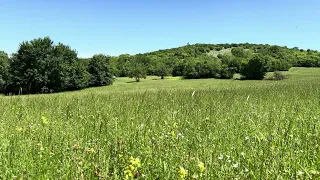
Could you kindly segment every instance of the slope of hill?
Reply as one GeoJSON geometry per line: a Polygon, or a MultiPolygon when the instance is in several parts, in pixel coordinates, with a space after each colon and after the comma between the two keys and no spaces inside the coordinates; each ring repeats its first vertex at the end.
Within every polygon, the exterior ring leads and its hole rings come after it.
{"type": "Polygon", "coordinates": [[[253,56],[260,55],[267,58],[267,66],[269,71],[277,71],[275,70],[285,71],[293,67],[320,67],[320,52],[313,50],[305,50],[297,48],[290,48],[283,46],[276,46],[260,44],[253,44],[245,43],[243,44],[200,44],[188,45],[176,48],[167,49],[135,55],[135,56],[124,55],[114,58],[113,65],[114,73],[118,76],[128,76],[128,69],[130,69],[130,62],[138,61],[136,59],[144,59],[142,65],[146,67],[147,75],[164,75],[183,76],[189,78],[218,77],[233,77],[231,76],[221,76],[222,71],[231,74],[229,71],[231,69],[238,73],[243,67],[253,56]],[[201,72],[209,72],[206,74],[201,74],[201,72]]]}

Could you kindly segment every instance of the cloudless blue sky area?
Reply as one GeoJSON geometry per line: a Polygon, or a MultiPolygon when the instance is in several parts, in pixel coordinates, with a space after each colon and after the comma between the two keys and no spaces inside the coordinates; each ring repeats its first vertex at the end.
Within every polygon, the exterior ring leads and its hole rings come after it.
{"type": "Polygon", "coordinates": [[[219,0],[109,0],[20,0],[0,0],[0,49],[10,54],[17,51],[19,45],[22,41],[31,40],[35,38],[48,36],[56,43],[61,42],[68,45],[77,50],[80,57],[89,57],[98,53],[103,53],[109,55],[118,55],[126,53],[132,54],[148,52],[160,49],[165,49],[196,43],[253,43],[279,45],[309,49],[320,50],[320,0],[314,0],[219,0]]]}

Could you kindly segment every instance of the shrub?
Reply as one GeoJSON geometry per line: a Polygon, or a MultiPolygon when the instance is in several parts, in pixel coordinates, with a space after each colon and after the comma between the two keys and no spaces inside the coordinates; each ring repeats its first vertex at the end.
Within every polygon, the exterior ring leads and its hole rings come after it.
{"type": "Polygon", "coordinates": [[[185,68],[185,65],[181,63],[182,64],[179,64],[173,67],[172,74],[172,76],[182,76],[185,68]]]}
{"type": "Polygon", "coordinates": [[[220,73],[220,79],[229,79],[233,78],[236,71],[236,68],[234,67],[226,67],[222,68],[222,69],[220,73]]]}
{"type": "Polygon", "coordinates": [[[275,71],[272,77],[266,78],[266,80],[282,80],[287,79],[287,76],[283,74],[283,73],[279,71],[275,71]]]}
{"type": "Polygon", "coordinates": [[[240,72],[243,77],[243,79],[252,80],[262,80],[267,72],[268,68],[267,69],[268,56],[257,55],[250,59],[248,63],[244,65],[240,72]]]}

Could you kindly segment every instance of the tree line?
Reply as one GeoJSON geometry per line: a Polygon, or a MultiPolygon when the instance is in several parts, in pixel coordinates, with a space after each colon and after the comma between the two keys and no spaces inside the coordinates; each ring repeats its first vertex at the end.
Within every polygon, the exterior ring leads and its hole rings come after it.
{"type": "Polygon", "coordinates": [[[7,94],[28,94],[58,92],[82,89],[88,87],[103,86],[112,84],[114,80],[114,76],[119,77],[129,77],[134,78],[139,81],[149,75],[155,75],[163,78],[168,75],[177,76],[182,76],[187,79],[210,78],[215,78],[228,79],[233,78],[235,73],[241,73],[243,79],[262,79],[267,71],[284,71],[288,70],[292,67],[320,67],[320,54],[318,51],[284,47],[259,44],[200,44],[188,45],[177,48],[156,51],[148,53],[133,55],[125,54],[118,56],[109,56],[102,54],[97,54],[90,58],[79,58],[76,51],[70,47],[61,43],[56,44],[48,37],[22,42],[19,46],[18,51],[9,57],[7,53],[0,51],[0,92],[7,94]],[[218,54],[212,55],[213,52],[218,54]]]}
{"type": "Polygon", "coordinates": [[[112,84],[113,78],[110,69],[110,57],[102,54],[95,55],[91,58],[87,59],[82,59],[77,57],[77,52],[70,47],[61,43],[56,44],[48,37],[23,42],[20,44],[17,52],[12,54],[9,59],[8,54],[2,51],[0,53],[0,92],[7,94],[27,94],[44,93],[65,91],[82,89],[87,87],[100,86],[112,84]]]}

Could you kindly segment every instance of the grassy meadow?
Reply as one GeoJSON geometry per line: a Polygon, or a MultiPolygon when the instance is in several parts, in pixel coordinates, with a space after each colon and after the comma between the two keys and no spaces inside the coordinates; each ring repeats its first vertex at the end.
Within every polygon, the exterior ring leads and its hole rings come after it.
{"type": "Polygon", "coordinates": [[[312,68],[292,68],[287,74],[289,79],[278,81],[265,80],[261,81],[220,80],[216,79],[183,80],[173,77],[162,80],[158,77],[149,77],[137,83],[128,78],[118,78],[112,86],[92,88],[79,91],[54,94],[7,97],[0,95],[0,179],[166,179],[320,179],[320,69],[312,68]]]}

